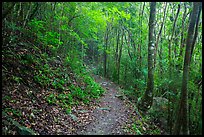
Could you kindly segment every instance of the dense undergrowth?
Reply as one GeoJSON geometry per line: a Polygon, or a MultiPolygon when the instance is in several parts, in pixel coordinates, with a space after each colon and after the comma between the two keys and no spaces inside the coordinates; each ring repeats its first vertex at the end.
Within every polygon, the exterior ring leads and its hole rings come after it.
{"type": "MultiPolygon", "coordinates": [[[[24,89],[22,87],[18,92],[19,95],[27,94],[28,100],[35,100],[36,93],[39,93],[40,90],[44,90],[48,93],[42,99],[49,105],[59,105],[63,109],[65,113],[70,114],[71,112],[71,108],[75,105],[82,104],[80,103],[88,104],[91,100],[99,97],[105,91],[97,84],[86,70],[86,67],[79,58],[79,55],[76,54],[76,49],[73,49],[73,52],[68,52],[65,56],[56,52],[59,51],[59,47],[57,50],[57,45],[58,41],[57,37],[55,33],[49,32],[42,33],[41,27],[42,22],[34,20],[30,23],[30,27],[23,29],[16,24],[5,26],[3,31],[4,35],[3,43],[2,58],[2,83],[3,89],[2,91],[3,99],[2,113],[6,114],[6,119],[3,119],[3,134],[14,134],[9,132],[13,129],[8,129],[8,124],[9,118],[16,120],[23,125],[25,125],[25,121],[20,121],[22,114],[23,108],[13,108],[12,104],[17,102],[17,98],[13,98],[11,97],[16,89],[10,89],[16,85],[21,85],[24,89]],[[14,35],[9,35],[11,31],[14,35]],[[25,87],[29,89],[26,90],[25,91],[25,87]]],[[[25,97],[20,99],[25,100],[25,97]]],[[[33,103],[35,106],[35,101],[33,103]]]]}

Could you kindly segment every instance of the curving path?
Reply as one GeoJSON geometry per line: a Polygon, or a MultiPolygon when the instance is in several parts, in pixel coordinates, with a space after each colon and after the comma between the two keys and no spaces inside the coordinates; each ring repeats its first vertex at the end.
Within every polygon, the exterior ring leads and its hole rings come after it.
{"type": "Polygon", "coordinates": [[[105,91],[104,96],[101,97],[98,102],[100,107],[96,108],[95,109],[91,114],[95,119],[90,124],[86,125],[85,129],[77,131],[77,134],[84,135],[106,135],[125,134],[125,133],[122,127],[124,123],[128,121],[128,117],[129,111],[127,110],[130,110],[125,104],[123,101],[116,97],[117,94],[119,94],[118,91],[119,87],[110,81],[102,78],[100,76],[94,75],[93,76],[96,82],[100,83],[102,86],[102,87],[106,89],[106,93],[105,91]]]}

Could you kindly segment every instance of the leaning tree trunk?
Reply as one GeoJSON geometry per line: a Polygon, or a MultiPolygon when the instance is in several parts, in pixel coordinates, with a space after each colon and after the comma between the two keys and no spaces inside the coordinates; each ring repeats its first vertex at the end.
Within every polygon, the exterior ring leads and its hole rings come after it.
{"type": "Polygon", "coordinates": [[[187,101],[188,97],[187,87],[188,79],[188,74],[190,63],[190,55],[192,46],[195,27],[196,22],[198,15],[199,9],[199,5],[202,4],[198,2],[194,2],[193,5],[192,17],[191,15],[190,18],[190,23],[189,25],[187,39],[186,44],[186,48],[184,61],[183,76],[181,92],[181,95],[179,105],[178,116],[176,122],[174,133],[175,134],[180,134],[182,130],[182,134],[188,134],[189,130],[188,129],[188,120],[187,116],[188,109],[187,111],[188,105],[187,101]]]}
{"type": "Polygon", "coordinates": [[[151,2],[150,6],[150,10],[149,27],[149,36],[148,53],[148,74],[147,87],[144,95],[141,101],[141,104],[139,101],[139,105],[138,107],[141,111],[145,112],[152,106],[153,98],[154,81],[153,76],[153,69],[154,69],[153,65],[153,61],[155,45],[154,31],[155,25],[156,8],[156,2],[151,2]]]}

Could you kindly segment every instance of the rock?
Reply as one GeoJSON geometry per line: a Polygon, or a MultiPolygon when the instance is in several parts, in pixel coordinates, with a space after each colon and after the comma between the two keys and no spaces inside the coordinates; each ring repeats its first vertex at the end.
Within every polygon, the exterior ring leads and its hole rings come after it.
{"type": "Polygon", "coordinates": [[[167,116],[168,112],[168,100],[166,98],[158,97],[154,97],[153,99],[153,103],[151,108],[148,111],[149,115],[154,119],[152,120],[155,120],[160,123],[162,127],[167,127],[167,118],[168,114],[167,116]]]}

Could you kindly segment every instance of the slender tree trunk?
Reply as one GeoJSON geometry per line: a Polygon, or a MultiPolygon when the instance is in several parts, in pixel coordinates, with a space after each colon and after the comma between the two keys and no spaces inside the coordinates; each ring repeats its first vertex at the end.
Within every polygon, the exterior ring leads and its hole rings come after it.
{"type": "Polygon", "coordinates": [[[118,65],[119,61],[118,63],[119,56],[119,52],[120,38],[120,34],[121,30],[120,29],[120,25],[117,29],[116,45],[115,56],[115,69],[114,76],[114,80],[118,81],[119,76],[118,78],[118,73],[119,63],[118,65]]]}
{"type": "Polygon", "coordinates": [[[108,76],[107,75],[107,51],[108,41],[109,31],[108,24],[106,30],[105,34],[105,38],[104,51],[104,77],[108,76]]]}
{"type": "Polygon", "coordinates": [[[151,2],[150,5],[150,10],[149,27],[149,36],[148,53],[148,74],[147,87],[143,98],[142,99],[141,104],[139,104],[139,109],[145,112],[152,106],[153,96],[154,85],[154,81],[153,76],[154,78],[153,69],[153,55],[155,47],[154,29],[155,25],[156,8],[156,2],[151,2]]]}
{"type": "Polygon", "coordinates": [[[173,25],[171,37],[169,44],[169,48],[168,46],[169,50],[169,75],[171,80],[172,66],[172,57],[171,52],[172,46],[171,48],[172,44],[175,31],[176,24],[178,17],[178,15],[180,11],[180,5],[179,3],[178,7],[175,19],[173,25]]]}
{"type": "MultiPolygon", "coordinates": [[[[159,64],[160,68],[159,73],[160,73],[160,77],[163,78],[163,69],[162,58],[163,60],[162,56],[163,48],[162,47],[162,43],[160,47],[159,54],[159,61],[160,59],[159,64]]],[[[163,42],[163,38],[161,38],[161,43],[163,42]]],[[[165,30],[165,29],[164,28],[164,30],[165,30]]]]}
{"type": "Polygon", "coordinates": [[[127,67],[128,63],[126,61],[124,71],[124,84],[126,88],[127,86],[127,67]]]}
{"type": "Polygon", "coordinates": [[[184,37],[184,33],[185,29],[184,31],[185,25],[185,21],[187,14],[186,3],[184,3],[184,11],[182,19],[182,23],[181,38],[180,45],[180,49],[179,58],[178,56],[179,63],[177,65],[177,70],[180,70],[182,66],[180,62],[182,62],[183,55],[182,57],[183,53],[184,43],[185,40],[184,37]]]}
{"type": "Polygon", "coordinates": [[[132,56],[130,52],[130,41],[129,32],[127,30],[127,35],[125,35],[125,39],[127,47],[127,51],[131,61],[132,61],[132,56]],[[127,37],[128,37],[128,38],[127,39],[127,37]]]}
{"type": "Polygon", "coordinates": [[[144,4],[143,3],[142,8],[139,16],[140,20],[140,27],[141,25],[140,34],[140,44],[138,44],[139,60],[139,69],[141,72],[142,66],[142,57],[141,53],[142,39],[142,29],[143,27],[142,26],[143,16],[145,4],[145,1],[144,4]]]}
{"type": "Polygon", "coordinates": [[[190,62],[192,57],[192,56],[195,45],[198,34],[198,30],[200,17],[202,7],[202,3],[199,7],[199,11],[197,20],[196,21],[196,25],[194,37],[193,39],[191,52],[190,57],[190,62]]]}
{"type": "MultiPolygon", "coordinates": [[[[175,31],[176,24],[180,10],[180,5],[179,3],[177,11],[173,25],[173,27],[171,37],[169,44],[169,48],[168,46],[169,50],[169,80],[171,80],[172,76],[172,53],[171,55],[172,48],[171,46],[172,44],[175,31]]],[[[167,123],[168,123],[170,135],[172,132],[172,108],[171,104],[172,100],[171,98],[171,94],[168,94],[168,114],[167,123]]],[[[169,92],[171,92],[170,86],[171,88],[171,83],[169,83],[169,92]]]]}
{"type": "Polygon", "coordinates": [[[117,67],[118,72],[117,70],[118,74],[117,73],[118,76],[118,83],[119,85],[120,77],[120,62],[122,54],[123,40],[124,32],[123,28],[122,30],[121,43],[120,50],[119,50],[118,63],[118,69],[117,67]]]}
{"type": "Polygon", "coordinates": [[[181,95],[179,105],[178,117],[177,118],[175,127],[174,134],[180,134],[182,130],[182,134],[189,134],[187,113],[188,113],[188,93],[187,91],[188,75],[190,63],[190,56],[193,40],[193,36],[195,28],[196,22],[198,16],[199,10],[199,5],[202,3],[196,2],[193,3],[193,8],[192,15],[190,19],[190,23],[189,25],[187,39],[186,44],[186,48],[184,61],[183,76],[181,92],[181,95]]]}
{"type": "Polygon", "coordinates": [[[118,27],[117,32],[117,37],[116,44],[115,57],[116,67],[117,65],[118,59],[118,55],[119,43],[120,33],[120,29],[118,27]]]}
{"type": "Polygon", "coordinates": [[[156,59],[158,46],[159,40],[161,36],[162,31],[166,17],[166,13],[167,9],[166,11],[167,7],[167,3],[166,2],[164,10],[163,21],[161,25],[161,27],[158,34],[156,41],[155,49],[154,56],[154,68],[156,64],[156,59]]]}

